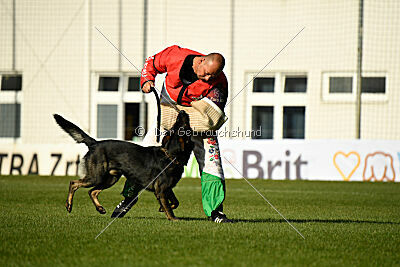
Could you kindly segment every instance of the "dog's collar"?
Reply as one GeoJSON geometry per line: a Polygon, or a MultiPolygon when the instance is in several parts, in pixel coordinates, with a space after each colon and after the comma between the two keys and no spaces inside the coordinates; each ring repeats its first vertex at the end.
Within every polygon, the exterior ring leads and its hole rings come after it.
{"type": "Polygon", "coordinates": [[[180,165],[180,162],[168,152],[168,150],[162,147],[161,146],[161,151],[163,151],[167,158],[171,160],[174,164],[180,165]]]}

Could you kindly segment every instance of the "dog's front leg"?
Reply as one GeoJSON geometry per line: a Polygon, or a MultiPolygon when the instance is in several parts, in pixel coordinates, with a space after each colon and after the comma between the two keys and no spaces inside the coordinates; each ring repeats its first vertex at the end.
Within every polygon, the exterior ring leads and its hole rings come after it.
{"type": "Polygon", "coordinates": [[[167,195],[169,200],[171,204],[171,208],[174,209],[175,209],[179,206],[179,202],[174,193],[171,187],[169,190],[168,188],[167,195]]]}
{"type": "Polygon", "coordinates": [[[175,216],[171,208],[171,206],[168,200],[166,192],[168,189],[165,188],[165,185],[160,184],[159,180],[157,180],[154,184],[154,192],[157,199],[160,203],[169,221],[170,220],[178,220],[175,216]]]}
{"type": "Polygon", "coordinates": [[[175,216],[173,212],[167,197],[166,198],[166,194],[163,192],[158,195],[158,197],[160,202],[169,221],[170,220],[178,220],[175,216]]]}
{"type": "MultiPolygon", "coordinates": [[[[167,190],[166,194],[169,201],[170,205],[172,209],[176,209],[179,205],[179,202],[174,193],[172,189],[171,188],[167,190]]],[[[161,201],[160,204],[159,212],[164,212],[163,206],[161,205],[161,201]]]]}

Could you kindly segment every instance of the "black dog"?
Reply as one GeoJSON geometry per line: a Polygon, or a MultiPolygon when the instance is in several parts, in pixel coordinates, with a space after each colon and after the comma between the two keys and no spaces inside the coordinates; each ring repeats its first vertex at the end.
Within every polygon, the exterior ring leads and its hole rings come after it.
{"type": "Polygon", "coordinates": [[[164,211],[169,220],[176,220],[172,209],[177,207],[179,203],[174,194],[172,189],[181,178],[184,168],[187,163],[194,146],[191,140],[191,131],[188,114],[182,111],[178,114],[174,127],[167,132],[162,141],[162,146],[143,147],[133,143],[123,141],[113,140],[97,141],[88,135],[77,126],[55,113],[54,117],[59,126],[64,130],[78,143],[84,143],[88,146],[89,150],[83,159],[84,177],[78,180],[74,180],[70,181],[69,191],[66,206],[68,212],[71,212],[74,193],[79,187],[93,187],[89,192],[90,197],[96,207],[97,211],[102,214],[106,213],[105,209],[100,204],[97,197],[101,191],[114,185],[119,179],[123,175],[138,188],[146,189],[153,192],[160,204],[160,211],[164,211]]]}

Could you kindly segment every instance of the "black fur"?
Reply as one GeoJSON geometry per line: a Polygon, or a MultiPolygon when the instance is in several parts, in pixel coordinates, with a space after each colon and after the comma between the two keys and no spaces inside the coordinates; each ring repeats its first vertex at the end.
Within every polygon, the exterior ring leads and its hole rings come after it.
{"type": "Polygon", "coordinates": [[[157,146],[145,147],[129,142],[114,140],[97,141],[88,135],[76,125],[66,120],[59,115],[55,114],[54,117],[59,126],[64,130],[78,143],[84,143],[88,146],[89,150],[84,157],[84,177],[79,180],[74,180],[70,182],[70,187],[66,205],[67,210],[71,212],[74,192],[80,187],[94,187],[88,192],[97,210],[101,213],[105,213],[105,209],[98,203],[97,195],[103,190],[110,187],[117,182],[122,175],[138,187],[144,189],[154,192],[161,205],[160,210],[164,210],[169,220],[176,220],[171,208],[176,208],[179,204],[172,190],[180,179],[194,146],[191,140],[191,130],[189,122],[189,116],[182,110],[178,115],[175,125],[166,135],[163,139],[161,147],[157,146]]]}

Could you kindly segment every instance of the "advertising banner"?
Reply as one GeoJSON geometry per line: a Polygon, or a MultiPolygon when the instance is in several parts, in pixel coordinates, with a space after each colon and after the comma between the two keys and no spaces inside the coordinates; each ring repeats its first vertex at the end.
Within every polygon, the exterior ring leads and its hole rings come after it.
{"type": "Polygon", "coordinates": [[[76,176],[78,175],[79,165],[83,157],[88,150],[86,146],[82,144],[73,144],[61,144],[57,145],[43,144],[30,145],[26,144],[2,145],[0,147],[0,175],[51,175],[76,176]]]}
{"type": "MultiPolygon", "coordinates": [[[[379,181],[396,182],[400,181],[400,141],[352,140],[346,141],[340,140],[235,140],[221,139],[219,156],[222,161],[226,178],[254,178],[278,180],[309,180],[332,181],[379,181]]],[[[87,150],[86,146],[75,144],[49,145],[33,145],[16,144],[12,145],[2,145],[0,149],[0,175],[59,175],[74,176],[78,175],[79,164],[87,150]]],[[[198,164],[192,155],[183,177],[199,177],[198,164]]],[[[211,158],[205,160],[215,160],[211,158]]]]}
{"type": "MultiPolygon", "coordinates": [[[[400,141],[348,140],[350,141],[337,140],[227,140],[221,139],[220,143],[221,151],[220,155],[223,163],[223,167],[226,178],[257,178],[279,180],[310,180],[333,181],[400,181],[400,141]]],[[[199,176],[190,164],[186,171],[186,176],[199,176]]]]}

